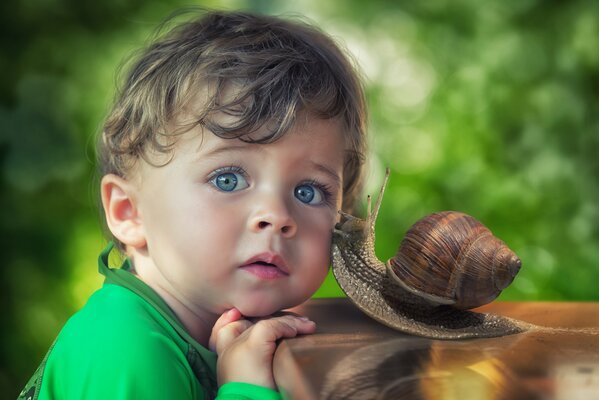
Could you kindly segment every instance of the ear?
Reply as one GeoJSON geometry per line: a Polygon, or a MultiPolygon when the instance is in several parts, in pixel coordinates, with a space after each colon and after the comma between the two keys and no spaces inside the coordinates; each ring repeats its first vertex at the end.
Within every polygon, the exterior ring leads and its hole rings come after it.
{"type": "Polygon", "coordinates": [[[101,193],[102,203],[108,227],[116,239],[128,246],[136,248],[144,247],[146,243],[145,235],[135,197],[137,192],[135,186],[126,180],[114,174],[106,174],[101,181],[101,193]]]}

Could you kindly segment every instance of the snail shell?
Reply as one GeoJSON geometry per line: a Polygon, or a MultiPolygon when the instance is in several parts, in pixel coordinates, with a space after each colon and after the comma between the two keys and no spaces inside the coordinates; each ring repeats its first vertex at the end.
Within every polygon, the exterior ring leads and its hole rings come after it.
{"type": "Polygon", "coordinates": [[[491,302],[511,283],[521,267],[521,261],[503,242],[492,234],[490,230],[474,218],[464,213],[453,211],[446,211],[429,215],[416,222],[405,235],[397,254],[387,264],[389,276],[405,289],[413,293],[432,304],[449,304],[456,308],[465,309],[474,308],[491,302]]]}
{"type": "Polygon", "coordinates": [[[396,256],[386,263],[379,260],[374,253],[375,223],[389,174],[388,168],[385,179],[373,211],[368,196],[368,211],[366,220],[341,212],[342,219],[333,232],[332,253],[332,270],[337,281],[350,300],[360,309],[374,319],[390,327],[411,334],[440,339],[453,339],[501,336],[526,331],[530,325],[506,317],[464,310],[490,302],[513,280],[521,265],[520,261],[512,251],[479,222],[463,213],[449,212],[436,213],[419,221],[408,231],[396,256]]]}

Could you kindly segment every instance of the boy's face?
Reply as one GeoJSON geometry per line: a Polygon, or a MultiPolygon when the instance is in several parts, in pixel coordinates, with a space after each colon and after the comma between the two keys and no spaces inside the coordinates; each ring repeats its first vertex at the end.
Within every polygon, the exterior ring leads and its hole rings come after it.
{"type": "Polygon", "coordinates": [[[342,200],[342,175],[344,151],[342,124],[337,120],[325,120],[309,117],[295,125],[286,135],[272,144],[249,144],[236,139],[222,139],[210,133],[194,129],[178,138],[172,160],[164,166],[156,167],[141,161],[136,171],[135,185],[137,206],[147,245],[133,259],[139,274],[142,268],[150,272],[141,277],[151,286],[165,291],[195,313],[207,312],[217,314],[236,306],[245,316],[262,316],[302,303],[319,287],[328,272],[331,235],[342,200]]]}

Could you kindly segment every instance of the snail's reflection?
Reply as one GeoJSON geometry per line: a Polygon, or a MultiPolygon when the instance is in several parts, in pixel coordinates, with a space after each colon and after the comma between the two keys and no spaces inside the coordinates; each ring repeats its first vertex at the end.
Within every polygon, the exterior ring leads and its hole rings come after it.
{"type": "Polygon", "coordinates": [[[347,356],[330,371],[326,378],[321,395],[323,399],[478,399],[535,399],[541,397],[520,381],[514,372],[501,361],[497,356],[518,341],[518,337],[511,336],[497,340],[478,340],[474,346],[471,342],[441,342],[424,339],[402,338],[360,348],[347,356]]]}

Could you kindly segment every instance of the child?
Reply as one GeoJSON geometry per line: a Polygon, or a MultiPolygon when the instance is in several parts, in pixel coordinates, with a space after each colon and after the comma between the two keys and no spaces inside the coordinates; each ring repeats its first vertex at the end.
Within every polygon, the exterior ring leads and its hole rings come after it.
{"type": "Polygon", "coordinates": [[[112,244],[99,255],[100,272],[106,276],[105,285],[91,296],[86,305],[68,321],[23,392],[21,398],[106,399],[279,398],[271,367],[277,340],[315,332],[315,324],[302,316],[278,312],[306,301],[327,276],[332,231],[340,209],[351,210],[358,190],[365,149],[365,106],[360,81],[347,58],[328,36],[311,26],[274,17],[234,12],[211,12],[177,27],[149,46],[132,67],[106,123],[98,146],[102,201],[106,222],[116,246],[128,257],[120,269],[107,267],[112,244]]]}

